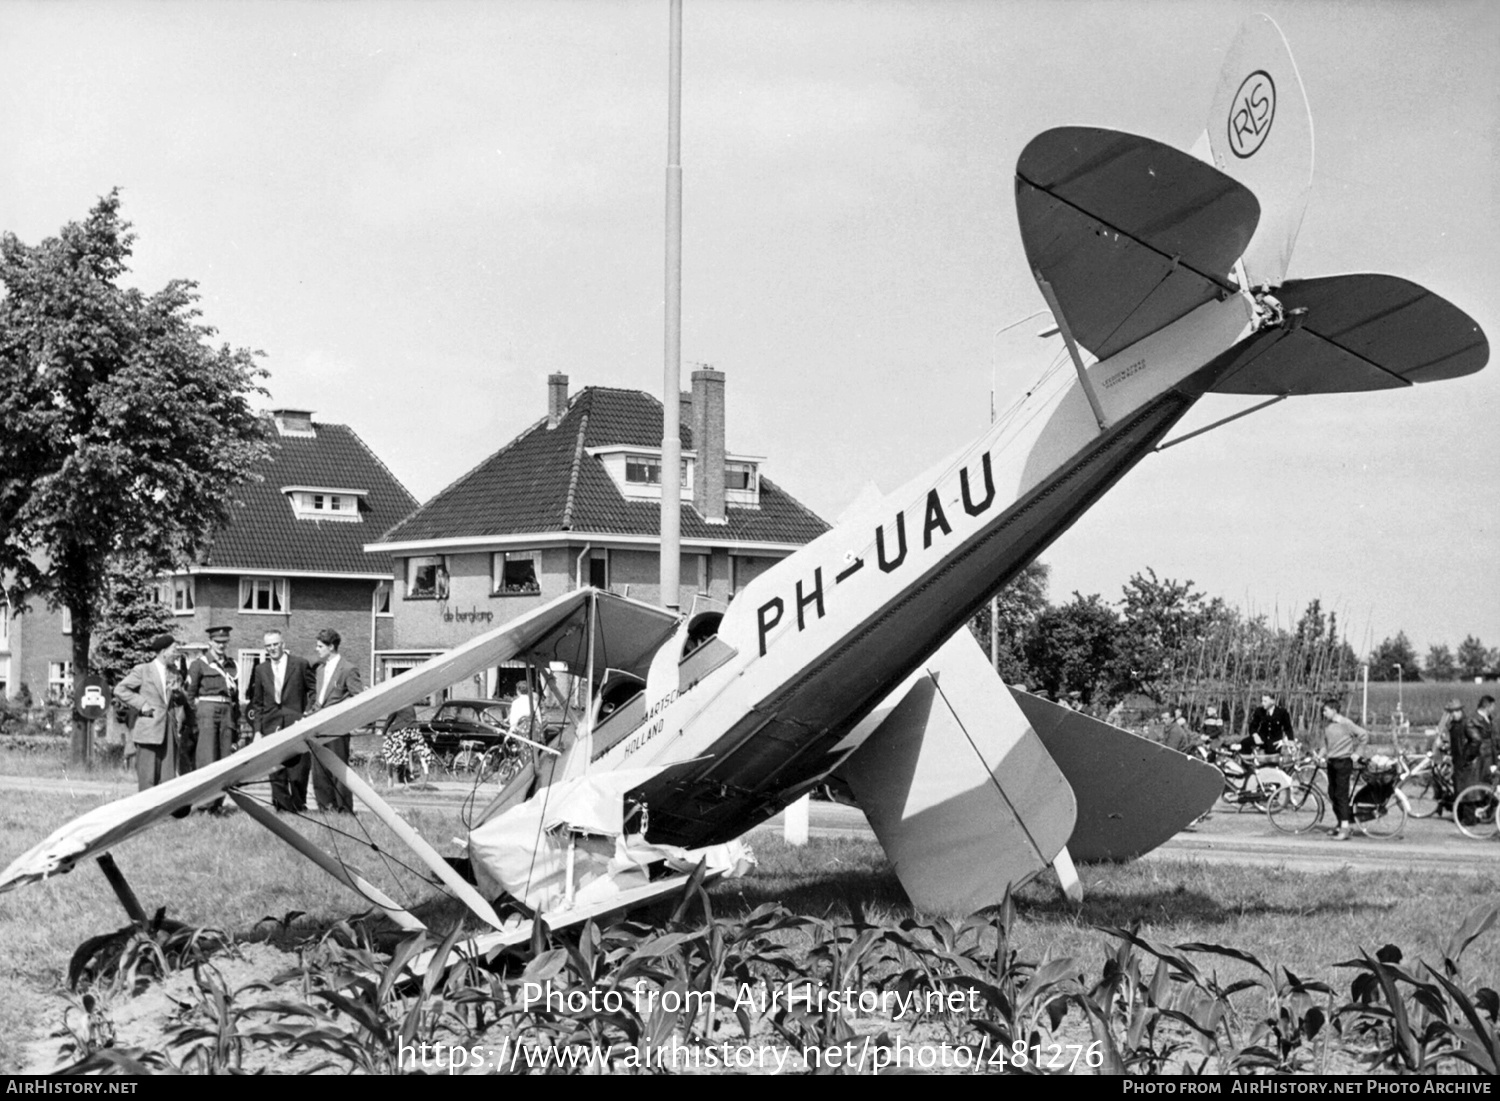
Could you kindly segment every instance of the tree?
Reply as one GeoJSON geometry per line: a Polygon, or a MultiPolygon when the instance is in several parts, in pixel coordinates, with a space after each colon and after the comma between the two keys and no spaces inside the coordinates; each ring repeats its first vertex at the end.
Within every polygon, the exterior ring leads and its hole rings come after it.
{"type": "Polygon", "coordinates": [[[1369,677],[1373,681],[1421,680],[1416,653],[1403,630],[1393,638],[1387,637],[1372,651],[1369,660],[1369,677]],[[1399,676],[1395,668],[1398,664],[1401,670],[1399,676]]]}
{"type": "Polygon", "coordinates": [[[1116,643],[1115,680],[1162,703],[1162,685],[1175,665],[1179,664],[1190,650],[1195,650],[1207,626],[1221,610],[1193,588],[1192,582],[1178,582],[1170,579],[1160,580],[1149,567],[1145,574],[1135,573],[1125,585],[1121,602],[1122,629],[1116,643]]]}
{"type": "MultiPolygon", "coordinates": [[[[58,236],[29,247],[8,232],[0,241],[0,433],[0,576],[13,607],[24,608],[29,597],[71,611],[74,670],[89,669],[90,644],[111,563],[139,557],[148,570],[167,571],[195,560],[227,516],[250,467],[267,453],[267,432],[249,404],[265,374],[249,350],[210,345],[215,331],[198,321],[196,283],[174,279],[154,295],[121,286],[133,240],[116,191],[98,200],[84,221],[66,224],[58,236]]],[[[74,739],[74,757],[87,756],[87,729],[80,729],[74,739]]]]}
{"type": "Polygon", "coordinates": [[[1472,679],[1482,675],[1493,666],[1489,653],[1478,638],[1469,634],[1458,647],[1456,658],[1457,670],[1459,676],[1465,679],[1472,679]]]}
{"type": "Polygon", "coordinates": [[[1435,644],[1430,646],[1423,666],[1423,674],[1426,679],[1436,681],[1450,681],[1456,678],[1457,670],[1452,651],[1445,644],[1435,644]]]}
{"type": "MultiPolygon", "coordinates": [[[[995,601],[998,643],[995,664],[998,673],[1008,684],[1029,685],[1035,677],[1026,660],[1024,646],[1027,634],[1036,620],[1048,607],[1046,596],[1049,567],[1036,560],[1029,564],[998,593],[995,601]]],[[[991,605],[988,601],[970,622],[970,630],[988,655],[991,644],[990,619],[991,605]]]]}
{"type": "Polygon", "coordinates": [[[1086,703],[1115,694],[1116,687],[1110,673],[1115,663],[1115,638],[1121,627],[1118,615],[1097,593],[1085,598],[1075,591],[1069,604],[1049,608],[1035,621],[1025,643],[1025,654],[1042,687],[1057,696],[1078,690],[1086,703]]]}
{"type": "Polygon", "coordinates": [[[147,645],[152,638],[173,628],[172,610],[158,598],[155,572],[143,556],[134,555],[112,563],[103,590],[96,625],[92,663],[94,671],[101,673],[111,682],[117,682],[137,664],[151,659],[154,655],[147,645]]]}

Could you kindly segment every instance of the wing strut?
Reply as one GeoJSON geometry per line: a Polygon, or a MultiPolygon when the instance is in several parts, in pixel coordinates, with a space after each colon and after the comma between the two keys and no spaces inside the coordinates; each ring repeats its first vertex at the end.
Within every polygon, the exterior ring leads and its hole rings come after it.
{"type": "Polygon", "coordinates": [[[396,925],[404,931],[413,932],[426,930],[425,924],[352,869],[330,855],[263,806],[235,789],[230,789],[228,794],[243,811],[261,825],[265,827],[338,881],[385,912],[396,925]]]}
{"type": "Polygon", "coordinates": [[[1156,446],[1153,451],[1158,453],[1166,449],[1205,433],[1230,422],[1249,415],[1286,399],[1290,395],[1282,394],[1263,402],[1220,419],[1206,426],[1156,446]]]}
{"type": "Polygon", "coordinates": [[[385,823],[472,912],[492,927],[498,929],[502,927],[502,921],[488,902],[443,859],[359,774],[352,770],[327,747],[311,739],[308,743],[309,748],[337,780],[343,783],[385,823]]]}
{"type": "Polygon", "coordinates": [[[1096,392],[1083,363],[1075,338],[1061,309],[1054,290],[1038,268],[1034,273],[1036,279],[1066,345],[1082,387],[1101,432],[1107,430],[1109,425],[1096,392]]]}

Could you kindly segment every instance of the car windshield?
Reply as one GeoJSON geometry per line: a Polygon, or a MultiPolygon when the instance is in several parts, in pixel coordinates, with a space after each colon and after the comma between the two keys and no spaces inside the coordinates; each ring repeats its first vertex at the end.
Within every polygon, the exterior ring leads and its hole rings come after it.
{"type": "Polygon", "coordinates": [[[505,719],[503,706],[468,703],[450,703],[444,703],[434,717],[434,721],[455,721],[500,726],[504,725],[505,719]]]}

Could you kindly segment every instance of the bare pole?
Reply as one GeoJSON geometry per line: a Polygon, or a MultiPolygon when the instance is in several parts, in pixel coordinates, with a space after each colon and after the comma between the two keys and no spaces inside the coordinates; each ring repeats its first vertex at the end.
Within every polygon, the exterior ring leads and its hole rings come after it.
{"type": "Polygon", "coordinates": [[[668,163],[666,173],[666,262],[663,421],[661,488],[660,603],[674,613],[680,607],[680,552],[681,460],[680,424],[682,172],[680,162],[681,39],[682,0],[670,0],[668,163]]]}

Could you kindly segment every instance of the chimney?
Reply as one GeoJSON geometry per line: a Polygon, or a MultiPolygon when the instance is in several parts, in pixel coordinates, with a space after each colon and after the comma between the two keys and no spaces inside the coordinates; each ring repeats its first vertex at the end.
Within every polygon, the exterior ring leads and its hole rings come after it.
{"type": "Polygon", "coordinates": [[[568,377],[565,373],[555,372],[548,376],[548,429],[556,428],[566,413],[568,405],[568,377]]]}
{"type": "Polygon", "coordinates": [[[725,410],[725,374],[711,368],[692,372],[693,423],[693,442],[697,457],[693,501],[696,511],[709,523],[727,523],[726,507],[725,410]]]}

